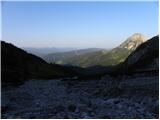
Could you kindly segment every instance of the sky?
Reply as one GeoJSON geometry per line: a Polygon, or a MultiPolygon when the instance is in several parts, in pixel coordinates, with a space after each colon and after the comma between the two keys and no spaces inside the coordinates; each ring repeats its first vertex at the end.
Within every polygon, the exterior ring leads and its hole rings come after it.
{"type": "Polygon", "coordinates": [[[158,1],[146,1],[140,2],[136,1],[128,2],[130,1],[116,2],[107,2],[103,1],[99,2],[72,2],[74,1],[66,2],[63,1],[59,2],[54,1],[42,2],[27,2],[23,1],[11,2],[3,1],[1,6],[2,8],[2,40],[12,43],[19,47],[34,47],[39,48],[43,47],[72,48],[112,48],[117,46],[124,41],[130,36],[135,33],[140,33],[144,34],[148,39],[158,34],[158,1]]]}

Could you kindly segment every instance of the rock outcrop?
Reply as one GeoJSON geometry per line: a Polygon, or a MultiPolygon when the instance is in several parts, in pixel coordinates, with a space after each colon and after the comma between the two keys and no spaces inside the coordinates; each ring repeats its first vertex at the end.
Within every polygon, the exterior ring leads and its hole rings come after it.
{"type": "Polygon", "coordinates": [[[134,50],[141,44],[147,40],[145,36],[139,33],[136,33],[134,34],[130,37],[117,48],[123,48],[133,51],[134,50]]]}

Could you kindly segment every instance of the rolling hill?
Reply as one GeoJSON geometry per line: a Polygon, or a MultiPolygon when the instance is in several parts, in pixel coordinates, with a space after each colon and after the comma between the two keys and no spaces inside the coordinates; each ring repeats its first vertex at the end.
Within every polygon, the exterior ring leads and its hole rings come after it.
{"type": "Polygon", "coordinates": [[[40,48],[26,47],[21,48],[29,53],[33,54],[42,58],[43,57],[48,54],[54,53],[58,53],[71,51],[77,49],[75,48],[57,48],[53,47],[47,48],[40,48]]]}
{"type": "Polygon", "coordinates": [[[94,53],[98,52],[103,50],[104,49],[94,48],[87,48],[89,49],[84,49],[74,50],[66,52],[56,53],[49,54],[43,57],[43,59],[49,63],[64,64],[68,64],[73,65],[75,64],[71,64],[69,63],[73,60],[71,59],[76,59],[80,57],[78,56],[81,56],[94,53]]]}

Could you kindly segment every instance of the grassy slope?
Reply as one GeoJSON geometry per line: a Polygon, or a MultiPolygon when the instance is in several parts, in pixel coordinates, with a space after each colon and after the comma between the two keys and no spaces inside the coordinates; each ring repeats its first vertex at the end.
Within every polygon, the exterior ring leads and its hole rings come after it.
{"type": "Polygon", "coordinates": [[[107,50],[107,52],[99,51],[83,55],[82,55],[75,57],[75,56],[71,58],[70,58],[63,63],[77,65],[79,66],[86,67],[97,65],[106,66],[115,65],[121,62],[122,62],[127,58],[130,53],[130,51],[126,49],[118,48],[116,48],[108,52],[107,50]]]}

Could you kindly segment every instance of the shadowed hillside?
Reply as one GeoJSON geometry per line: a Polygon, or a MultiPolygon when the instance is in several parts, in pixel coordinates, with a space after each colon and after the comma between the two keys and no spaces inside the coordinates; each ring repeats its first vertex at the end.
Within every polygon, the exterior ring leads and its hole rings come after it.
{"type": "Polygon", "coordinates": [[[117,69],[115,74],[120,73],[125,73],[142,72],[158,72],[159,70],[159,36],[156,36],[152,38],[140,45],[135,51],[131,53],[125,61],[121,64],[117,66],[117,69]]]}
{"type": "Polygon", "coordinates": [[[18,48],[11,44],[6,43],[3,41],[1,41],[1,45],[2,61],[2,84],[8,82],[18,84],[16,83],[21,83],[25,80],[31,78],[53,78],[69,76],[73,76],[74,72],[65,67],[53,64],[49,64],[40,58],[34,55],[28,53],[23,50],[18,48]]]}

